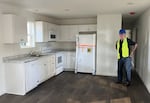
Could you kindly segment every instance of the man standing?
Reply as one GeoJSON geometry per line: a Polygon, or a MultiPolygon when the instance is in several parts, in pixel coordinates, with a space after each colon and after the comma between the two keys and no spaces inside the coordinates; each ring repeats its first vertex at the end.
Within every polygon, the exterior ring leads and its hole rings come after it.
{"type": "Polygon", "coordinates": [[[125,69],[126,73],[126,79],[125,84],[126,86],[130,86],[131,80],[131,73],[132,67],[131,62],[131,58],[134,53],[134,51],[135,51],[137,47],[137,43],[126,37],[126,31],[123,29],[122,28],[119,32],[119,37],[121,38],[117,41],[116,46],[117,51],[118,55],[118,78],[117,83],[122,83],[123,75],[123,69],[125,69]],[[133,46],[133,48],[131,51],[131,47],[133,46]]]}

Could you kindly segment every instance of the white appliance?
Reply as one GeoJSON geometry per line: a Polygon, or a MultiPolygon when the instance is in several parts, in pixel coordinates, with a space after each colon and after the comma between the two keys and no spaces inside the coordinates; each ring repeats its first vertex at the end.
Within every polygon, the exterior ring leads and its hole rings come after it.
{"type": "Polygon", "coordinates": [[[52,31],[49,31],[49,41],[56,41],[56,33],[52,31]]]}
{"type": "Polygon", "coordinates": [[[63,52],[59,52],[57,53],[56,54],[56,75],[57,75],[64,71],[63,64],[63,56],[64,56],[63,52]]]}
{"type": "Polygon", "coordinates": [[[92,73],[94,76],[96,71],[95,61],[95,57],[96,51],[95,53],[96,45],[96,32],[80,32],[78,36],[77,34],[76,41],[76,60],[75,73],[79,72],[84,73],[92,73]]]}

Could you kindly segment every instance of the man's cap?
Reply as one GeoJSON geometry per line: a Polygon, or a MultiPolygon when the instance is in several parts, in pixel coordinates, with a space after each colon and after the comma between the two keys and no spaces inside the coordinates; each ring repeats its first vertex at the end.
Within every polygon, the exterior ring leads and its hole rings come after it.
{"type": "Polygon", "coordinates": [[[119,35],[126,34],[126,33],[125,29],[120,29],[119,31],[119,35]]]}

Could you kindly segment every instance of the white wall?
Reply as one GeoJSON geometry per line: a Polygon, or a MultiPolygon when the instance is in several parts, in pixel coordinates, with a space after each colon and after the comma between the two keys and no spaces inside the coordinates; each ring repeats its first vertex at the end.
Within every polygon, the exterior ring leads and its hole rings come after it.
{"type": "Polygon", "coordinates": [[[145,11],[138,20],[136,25],[137,31],[137,40],[138,46],[137,50],[136,63],[136,69],[139,74],[141,78],[145,84],[149,91],[150,93],[150,65],[149,67],[150,63],[150,9],[146,11],[145,11]]]}
{"type": "Polygon", "coordinates": [[[118,38],[118,32],[121,27],[122,23],[122,15],[120,14],[112,14],[112,15],[107,14],[105,15],[98,15],[97,20],[97,70],[96,74],[99,75],[116,76],[117,74],[117,53],[115,49],[115,44],[118,38]]]}
{"type": "MultiPolygon", "coordinates": [[[[2,62],[2,58],[1,60],[2,56],[2,48],[1,50],[2,46],[1,43],[2,39],[0,39],[0,90],[0,95],[4,93],[4,85],[5,87],[4,82],[4,70],[2,62]]],[[[2,29],[1,31],[2,25],[0,25],[0,38],[2,37],[1,34],[2,36],[2,31],[1,33],[2,29]]],[[[1,16],[0,15],[0,20],[1,20],[1,16]]],[[[0,22],[1,22],[1,21],[0,21],[0,22]]]]}

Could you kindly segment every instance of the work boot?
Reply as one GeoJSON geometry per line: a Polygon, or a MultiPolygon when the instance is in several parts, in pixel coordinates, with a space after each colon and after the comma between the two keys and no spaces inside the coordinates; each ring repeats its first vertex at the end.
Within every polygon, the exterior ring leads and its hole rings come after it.
{"type": "Polygon", "coordinates": [[[114,83],[118,84],[122,84],[122,81],[117,81],[114,83]]]}
{"type": "Polygon", "coordinates": [[[131,82],[125,82],[124,85],[128,87],[131,85],[131,82]]]}

